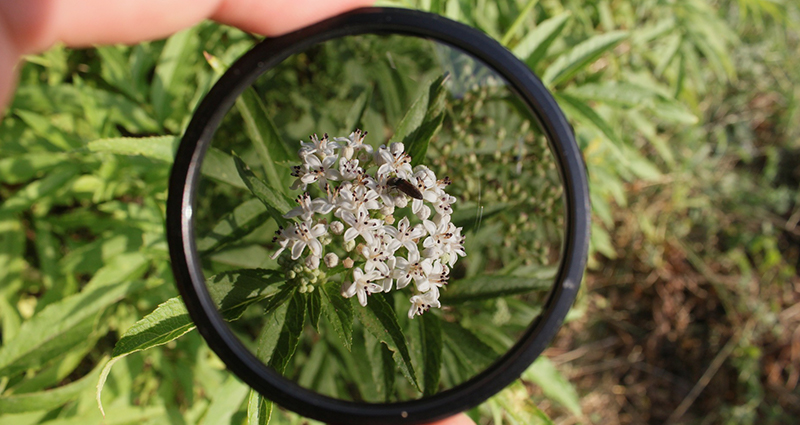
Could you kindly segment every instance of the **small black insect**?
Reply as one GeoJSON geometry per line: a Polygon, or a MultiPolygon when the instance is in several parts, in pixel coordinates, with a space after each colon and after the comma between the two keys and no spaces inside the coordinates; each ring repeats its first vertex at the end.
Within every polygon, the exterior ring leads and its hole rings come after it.
{"type": "Polygon", "coordinates": [[[391,187],[401,191],[411,197],[415,199],[423,200],[422,193],[418,189],[418,188],[406,180],[398,177],[392,177],[387,180],[387,184],[391,187]]]}

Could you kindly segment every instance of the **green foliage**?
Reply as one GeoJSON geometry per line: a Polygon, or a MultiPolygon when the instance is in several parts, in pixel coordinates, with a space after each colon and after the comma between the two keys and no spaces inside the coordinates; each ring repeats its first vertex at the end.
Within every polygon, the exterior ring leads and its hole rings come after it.
{"type": "MultiPolygon", "coordinates": [[[[424,70],[427,58],[397,54],[391,64],[383,57],[356,57],[346,64],[307,61],[311,73],[341,65],[346,79],[320,82],[313,92],[301,92],[302,75],[286,71],[275,76],[287,89],[268,102],[260,86],[246,90],[235,106],[241,126],[223,122],[219,136],[231,138],[230,149],[210,148],[206,155],[201,209],[225,202],[226,214],[205,217],[207,233],[197,236],[211,294],[236,333],[255,335],[253,351],[272,367],[321,392],[373,402],[394,400],[397,394],[428,395],[464,381],[491,364],[538,314],[552,275],[547,244],[533,244],[558,234],[559,193],[545,189],[555,174],[545,166],[515,174],[515,162],[491,164],[498,157],[512,157],[518,146],[498,140],[474,140],[472,134],[534,125],[514,117],[515,106],[488,90],[475,95],[476,110],[448,99],[446,87],[466,87],[472,82],[431,74],[414,83],[401,77],[424,70]],[[271,259],[270,235],[293,205],[287,187],[297,139],[320,130],[343,135],[357,128],[404,143],[416,164],[426,160],[453,176],[470,176],[452,183],[461,198],[452,220],[468,232],[467,263],[441,297],[453,310],[406,320],[407,302],[380,294],[372,296],[366,308],[343,298],[337,281],[320,282],[312,292],[299,292],[271,259]],[[458,128],[447,121],[472,115],[485,118],[458,128]],[[293,102],[306,106],[297,110],[275,107],[293,102]],[[492,187],[474,189],[475,181],[491,182],[492,187]],[[364,84],[365,75],[375,76],[376,84],[364,84]],[[344,376],[356,382],[351,388],[341,383],[344,376]],[[256,327],[265,318],[275,326],[256,327]]],[[[223,68],[254,43],[251,35],[205,22],[162,41],[75,51],[57,46],[21,66],[19,87],[0,128],[0,423],[88,423],[102,420],[94,402],[97,381],[110,423],[156,422],[280,424],[298,420],[231,377],[199,338],[174,288],[163,229],[169,170],[179,138],[193,110],[223,68]]],[[[760,376],[760,360],[771,354],[758,346],[783,337],[792,324],[783,312],[791,303],[791,278],[796,275],[797,174],[798,126],[797,6],[786,1],[547,1],[469,2],[449,0],[415,4],[474,26],[499,40],[541,77],[571,120],[589,171],[594,212],[591,267],[596,271],[623,252],[656,271],[670,261],[664,252],[679,249],[722,301],[726,319],[749,330],[731,352],[730,368],[738,376],[736,396],[720,406],[720,416],[732,421],[783,420],[786,408],[760,376]],[[761,283],[761,297],[751,297],[753,279],[761,283]]],[[[530,399],[529,383],[560,407],[550,413],[583,414],[577,392],[551,362],[541,357],[516,383],[469,414],[497,423],[553,423],[530,399]]],[[[545,157],[547,146],[537,139],[520,158],[545,157]]]]}

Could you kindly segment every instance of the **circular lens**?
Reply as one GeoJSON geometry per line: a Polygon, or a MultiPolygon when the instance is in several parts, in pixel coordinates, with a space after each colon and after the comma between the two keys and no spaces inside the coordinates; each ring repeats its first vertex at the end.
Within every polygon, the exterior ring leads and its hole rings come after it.
{"type": "Polygon", "coordinates": [[[555,280],[562,253],[564,215],[562,182],[546,140],[535,119],[497,73],[465,53],[437,42],[406,36],[361,35],[327,41],[291,56],[267,72],[240,96],[217,130],[203,164],[195,214],[195,234],[209,293],[218,295],[220,313],[230,321],[231,329],[264,363],[303,386],[328,396],[357,401],[388,402],[420,398],[460,384],[483,370],[510,347],[539,314],[555,280]]]}
{"type": "MultiPolygon", "coordinates": [[[[322,38],[259,61],[255,53],[225,75],[210,96],[223,96],[219,106],[208,100],[199,108],[180,148],[190,153],[177,158],[172,186],[183,192],[178,204],[180,231],[171,232],[181,243],[173,251],[179,284],[201,332],[242,379],[291,405],[295,398],[315,396],[314,409],[331,399],[355,402],[353,412],[383,403],[401,407],[390,412],[404,418],[425,400],[436,400],[418,419],[428,419],[485,399],[519,374],[551,338],[575,295],[585,259],[587,210],[584,177],[571,137],[563,130],[564,120],[551,103],[542,107],[525,91],[505,73],[449,43],[407,35],[352,34],[322,38]],[[467,390],[482,393],[449,401],[449,396],[467,390]],[[250,354],[232,354],[228,346],[244,347],[250,354]],[[286,379],[277,385],[274,373],[286,379]],[[259,388],[259,378],[271,383],[259,388]],[[234,101],[225,90],[238,94],[234,101]]],[[[325,420],[323,413],[302,412],[325,420]]]]}

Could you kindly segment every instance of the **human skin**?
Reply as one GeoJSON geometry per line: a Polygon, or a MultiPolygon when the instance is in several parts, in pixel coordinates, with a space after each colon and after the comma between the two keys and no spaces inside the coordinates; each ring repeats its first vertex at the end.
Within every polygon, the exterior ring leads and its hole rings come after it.
{"type": "MultiPolygon", "coordinates": [[[[60,41],[71,47],[88,47],[100,44],[131,44],[162,38],[207,19],[234,26],[246,31],[272,36],[280,35],[356,7],[371,5],[371,0],[108,0],[0,0],[0,111],[5,109],[16,85],[16,67],[23,55],[41,52],[60,41]]],[[[428,425],[474,425],[473,421],[463,414],[428,425]]]]}

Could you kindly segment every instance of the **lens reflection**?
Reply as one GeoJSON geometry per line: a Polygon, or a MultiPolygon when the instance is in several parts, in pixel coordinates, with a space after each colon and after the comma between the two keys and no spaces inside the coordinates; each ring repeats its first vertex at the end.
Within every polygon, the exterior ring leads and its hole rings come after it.
{"type": "Polygon", "coordinates": [[[547,142],[530,112],[495,72],[467,54],[437,42],[412,37],[364,35],[325,42],[290,57],[261,76],[239,99],[218,129],[206,158],[195,210],[197,243],[209,289],[234,332],[263,362],[306,388],[340,399],[373,402],[393,402],[430,396],[472,378],[510,348],[537,316],[552,286],[561,257],[564,220],[561,180],[547,142]]]}

